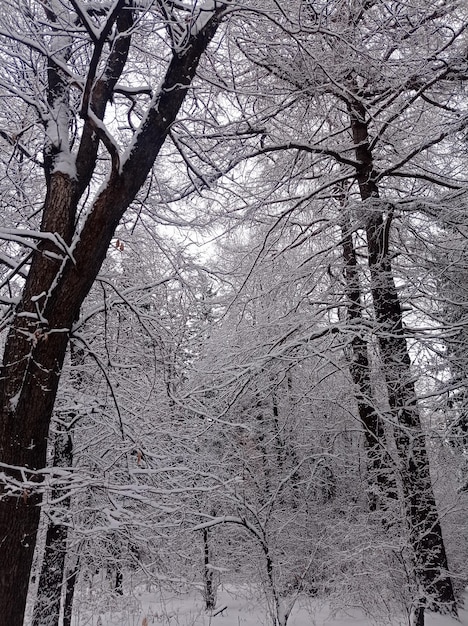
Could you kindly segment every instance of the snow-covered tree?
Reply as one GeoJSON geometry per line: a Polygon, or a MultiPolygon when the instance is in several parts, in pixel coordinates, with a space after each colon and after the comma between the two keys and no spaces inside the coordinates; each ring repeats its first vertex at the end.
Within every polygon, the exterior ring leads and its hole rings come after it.
{"type": "Polygon", "coordinates": [[[9,272],[7,286],[21,284],[21,290],[12,287],[14,305],[8,317],[8,334],[5,344],[0,394],[0,439],[3,481],[0,508],[0,532],[2,536],[0,563],[0,615],[11,626],[21,625],[40,511],[42,477],[45,465],[49,426],[70,334],[84,301],[99,272],[119,222],[149,176],[194,79],[201,58],[214,35],[227,6],[226,2],[188,3],[171,2],[141,3],[123,0],[96,5],[79,0],[11,3],[3,4],[0,28],[3,60],[0,79],[3,101],[10,112],[4,114],[3,141],[10,146],[13,159],[24,159],[44,171],[35,230],[8,224],[2,231],[2,238],[16,242],[13,257],[7,256],[6,263],[16,269],[17,282],[9,272]],[[44,147],[41,158],[33,137],[37,136],[44,147]],[[23,146],[32,134],[32,144],[23,146]]]}

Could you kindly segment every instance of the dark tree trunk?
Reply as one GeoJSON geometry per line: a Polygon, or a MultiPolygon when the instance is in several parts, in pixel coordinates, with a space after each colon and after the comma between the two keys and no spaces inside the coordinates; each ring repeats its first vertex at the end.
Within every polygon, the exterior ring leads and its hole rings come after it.
{"type": "Polygon", "coordinates": [[[80,556],[78,555],[76,562],[72,570],[68,574],[66,581],[65,595],[64,599],[63,626],[71,626],[72,620],[73,605],[74,597],[79,571],[80,556]]]}
{"type": "MultiPolygon", "coordinates": [[[[68,526],[53,519],[49,523],[46,536],[46,541],[36,601],[34,608],[32,626],[58,626],[59,621],[64,575],[64,569],[67,546],[68,526]]],[[[55,439],[54,460],[54,467],[71,467],[73,460],[73,450],[71,436],[67,429],[62,426],[57,431],[55,439]]],[[[71,499],[68,495],[61,504],[62,515],[69,509],[71,499]]],[[[51,495],[53,501],[63,495],[62,490],[54,489],[51,495]]],[[[53,509],[50,513],[54,515],[53,509]]]]}
{"type": "MultiPolygon", "coordinates": [[[[99,193],[79,233],[74,232],[78,199],[88,185],[95,166],[96,137],[106,140],[95,127],[93,133],[88,132],[93,125],[84,110],[85,122],[81,145],[77,154],[77,179],[53,169],[53,154],[46,176],[48,187],[41,227],[42,232],[57,233],[68,246],[75,237],[73,257],[49,240],[43,240],[34,255],[21,300],[16,312],[6,343],[0,380],[0,456],[4,477],[0,490],[0,616],[7,626],[22,626],[30,574],[40,514],[42,471],[46,464],[48,433],[62,367],[73,322],[77,319],[82,304],[98,274],[119,221],[145,181],[185,98],[201,57],[217,28],[221,14],[220,8],[188,42],[184,50],[173,55],[157,98],[152,103],[140,128],[131,153],[122,165],[117,153],[112,152],[112,169],[105,187],[99,193]],[[57,260],[57,252],[63,256],[63,260],[57,260]]],[[[91,75],[91,83],[95,85],[90,101],[90,107],[98,108],[97,98],[103,105],[96,115],[103,113],[125,63],[127,52],[118,46],[130,45],[126,34],[117,38],[118,59],[110,53],[104,75],[107,79],[104,86],[91,75]]],[[[131,11],[125,8],[120,10],[117,26],[121,33],[131,28],[131,11]]]]}
{"type": "Polygon", "coordinates": [[[115,574],[115,593],[118,595],[123,595],[123,574],[118,565],[115,574]]]}
{"type": "Polygon", "coordinates": [[[209,529],[204,527],[203,532],[204,564],[204,592],[205,606],[206,610],[213,610],[216,605],[216,591],[213,571],[210,567],[211,561],[211,553],[209,539],[209,529]]]}
{"type": "MultiPolygon", "coordinates": [[[[36,600],[33,613],[33,626],[58,626],[59,622],[62,593],[64,581],[65,564],[67,548],[68,528],[67,524],[56,520],[56,512],[52,506],[49,514],[52,518],[49,522],[47,531],[45,547],[36,600]]],[[[71,411],[67,417],[67,424],[57,422],[54,444],[53,467],[66,468],[71,468],[73,464],[73,435],[72,431],[77,415],[76,411],[71,411]]],[[[73,341],[70,345],[71,370],[71,380],[74,392],[79,393],[82,387],[83,377],[81,369],[84,364],[84,350],[76,348],[73,341]]],[[[70,508],[71,502],[71,496],[63,498],[64,487],[60,489],[53,489],[51,495],[52,502],[60,498],[60,515],[66,516],[70,508]]]]}
{"type": "MultiPolygon", "coordinates": [[[[39,489],[42,476],[36,472],[45,466],[49,422],[53,408],[61,369],[68,340],[67,326],[62,324],[44,326],[44,317],[34,319],[37,304],[33,299],[36,294],[46,294],[57,271],[55,263],[46,257],[46,246],[40,246],[40,251],[36,253],[26,283],[23,298],[8,336],[4,354],[2,376],[0,382],[0,458],[4,464],[6,477],[0,493],[2,497],[0,504],[0,612],[8,626],[22,626],[24,609],[40,514],[41,494],[39,489]],[[25,468],[24,474],[19,468],[25,468]]],[[[65,176],[53,180],[54,194],[49,193],[46,210],[55,211],[58,217],[62,210],[66,213],[69,203],[69,182],[65,176]]],[[[68,229],[57,223],[51,231],[62,232],[68,229]]],[[[45,224],[44,230],[51,230],[49,225],[45,224]]]]}
{"type": "Polygon", "coordinates": [[[391,259],[388,245],[391,214],[385,218],[385,203],[380,199],[369,141],[365,109],[361,101],[353,100],[348,105],[356,157],[358,162],[357,177],[361,197],[369,214],[366,225],[368,261],[371,277],[371,289],[377,325],[377,333],[383,370],[386,382],[389,403],[396,429],[396,445],[400,460],[400,470],[410,545],[413,553],[416,582],[424,589],[428,608],[441,612],[458,613],[450,576],[439,517],[429,470],[429,461],[418,409],[409,355],[404,332],[401,307],[392,272],[391,259]]]}
{"type": "Polygon", "coordinates": [[[411,626],[425,626],[425,612],[424,607],[418,607],[414,610],[413,621],[413,622],[411,626]]]}
{"type": "Polygon", "coordinates": [[[357,261],[350,223],[346,213],[346,208],[342,202],[344,214],[342,230],[342,242],[347,301],[346,307],[348,320],[353,331],[351,342],[351,356],[349,362],[350,373],[356,388],[356,395],[359,417],[364,429],[364,438],[367,455],[368,481],[370,485],[370,492],[368,496],[370,510],[376,510],[385,498],[396,498],[396,487],[392,460],[386,448],[385,434],[382,420],[375,409],[373,398],[367,342],[363,337],[364,327],[362,313],[361,291],[357,261]]]}

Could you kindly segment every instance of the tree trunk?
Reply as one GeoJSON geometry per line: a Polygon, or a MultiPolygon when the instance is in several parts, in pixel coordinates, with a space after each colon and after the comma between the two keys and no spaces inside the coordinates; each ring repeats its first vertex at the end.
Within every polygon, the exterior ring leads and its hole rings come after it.
{"type": "Polygon", "coordinates": [[[412,617],[411,626],[425,626],[425,611],[424,607],[417,607],[414,611],[412,617]]]}
{"type": "MultiPolygon", "coordinates": [[[[49,514],[53,516],[49,522],[47,531],[45,548],[39,582],[38,591],[33,613],[33,626],[58,626],[64,579],[67,548],[68,528],[66,524],[54,520],[55,512],[53,508],[49,514]]],[[[67,415],[68,425],[57,422],[54,445],[53,467],[68,468],[73,467],[73,436],[72,429],[77,417],[77,411],[72,411],[67,415]]],[[[79,394],[83,386],[83,372],[78,369],[84,366],[84,351],[71,342],[70,346],[71,376],[73,391],[79,394]]],[[[61,516],[67,515],[71,505],[71,497],[62,498],[63,494],[63,486],[62,489],[53,489],[51,494],[52,502],[61,498],[61,516]]]]}
{"type": "MultiPolygon", "coordinates": [[[[45,466],[49,426],[72,325],[101,267],[118,223],[145,181],[185,98],[201,57],[214,34],[221,18],[222,8],[218,6],[195,34],[190,36],[183,50],[174,53],[157,96],[153,100],[137,133],[131,152],[123,163],[96,126],[93,133],[83,133],[81,145],[77,154],[77,179],[53,167],[53,157],[46,173],[48,186],[41,227],[42,232],[59,234],[60,240],[43,239],[34,254],[20,303],[17,308],[6,343],[0,380],[0,457],[4,473],[0,493],[0,612],[4,623],[10,626],[22,626],[30,573],[40,516],[42,471],[45,466]],[[74,232],[78,199],[89,183],[95,164],[83,146],[97,136],[101,137],[112,152],[112,168],[107,183],[97,196],[80,231],[74,232]],[[61,239],[70,247],[73,239],[73,256],[60,245],[61,239]]],[[[115,84],[124,65],[118,70],[113,66],[104,71],[113,73],[106,86],[115,84]]],[[[132,12],[125,8],[119,10],[124,22],[132,12]]],[[[85,110],[85,130],[89,128],[90,121],[85,110]]],[[[129,38],[125,35],[116,38],[120,43],[129,38]]],[[[104,96],[105,104],[111,98],[112,92],[104,96]]],[[[111,53],[107,65],[116,60],[111,53]]]]}
{"type": "Polygon", "coordinates": [[[69,334],[63,325],[50,325],[58,331],[48,333],[41,319],[33,320],[35,305],[33,295],[47,292],[41,286],[49,286],[56,269],[51,261],[47,262],[40,251],[36,254],[28,277],[23,299],[7,339],[0,385],[0,455],[5,473],[4,481],[0,492],[0,534],[2,541],[0,548],[0,613],[8,626],[21,626],[40,515],[41,493],[39,489],[42,476],[36,472],[45,466],[49,422],[52,412],[59,378],[69,334]]]}
{"type": "MultiPolygon", "coordinates": [[[[59,621],[64,575],[64,570],[67,547],[68,526],[51,518],[47,531],[45,549],[39,582],[37,598],[34,608],[32,626],[58,626],[59,621]]],[[[71,467],[73,460],[73,451],[71,435],[62,425],[56,433],[54,456],[54,467],[71,467]]],[[[62,503],[62,509],[69,511],[71,498],[67,496],[62,503]]],[[[62,490],[54,489],[51,495],[53,501],[63,495],[62,490]]]]}
{"type": "Polygon", "coordinates": [[[80,556],[78,555],[76,563],[72,570],[68,574],[66,582],[66,585],[64,601],[63,622],[63,626],[71,626],[72,619],[73,605],[74,595],[76,587],[79,571],[80,556]]]}
{"type": "Polygon", "coordinates": [[[122,596],[123,594],[123,574],[121,570],[117,564],[117,568],[115,572],[115,585],[114,589],[116,594],[122,596]]]}
{"type": "Polygon", "coordinates": [[[367,457],[368,481],[370,485],[370,491],[368,495],[369,507],[371,511],[375,511],[382,502],[382,498],[396,498],[396,488],[392,460],[386,448],[385,434],[383,423],[374,406],[367,343],[362,335],[364,328],[362,316],[361,290],[355,249],[352,237],[350,222],[346,214],[346,208],[343,201],[342,208],[345,213],[342,228],[342,243],[347,299],[346,307],[348,320],[353,331],[351,342],[352,353],[349,362],[350,373],[356,388],[356,397],[359,417],[364,430],[364,438],[367,457]]]}
{"type": "Polygon", "coordinates": [[[213,610],[216,605],[216,588],[214,578],[214,573],[210,566],[211,557],[211,553],[209,539],[209,529],[204,527],[203,532],[204,562],[204,592],[205,606],[206,610],[213,610]]]}
{"type": "Polygon", "coordinates": [[[389,248],[389,232],[391,221],[391,213],[386,219],[384,213],[385,203],[380,200],[369,140],[365,108],[360,100],[351,100],[348,105],[356,157],[358,162],[357,177],[361,198],[369,212],[366,225],[368,260],[371,277],[371,289],[377,325],[377,334],[390,407],[397,432],[396,445],[400,460],[401,479],[410,545],[412,549],[416,582],[422,586],[426,595],[426,606],[436,611],[457,614],[457,608],[450,576],[440,522],[429,470],[429,462],[417,404],[409,354],[404,333],[401,307],[393,276],[389,248]]]}

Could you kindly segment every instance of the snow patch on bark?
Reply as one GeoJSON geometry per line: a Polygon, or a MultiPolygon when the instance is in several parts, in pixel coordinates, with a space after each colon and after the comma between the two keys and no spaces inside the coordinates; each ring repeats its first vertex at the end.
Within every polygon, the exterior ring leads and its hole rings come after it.
{"type": "Polygon", "coordinates": [[[226,4],[226,2],[221,2],[218,0],[206,0],[199,9],[197,14],[193,18],[187,20],[187,25],[183,28],[181,32],[177,34],[173,31],[174,43],[174,51],[178,54],[183,53],[190,44],[191,39],[195,38],[207,25],[218,9],[226,4]]]}
{"type": "Polygon", "coordinates": [[[71,178],[76,178],[76,168],[75,157],[70,151],[68,139],[68,128],[69,120],[67,107],[60,103],[54,108],[50,110],[46,126],[46,151],[53,155],[52,173],[56,172],[60,172],[67,175],[71,178]]]}

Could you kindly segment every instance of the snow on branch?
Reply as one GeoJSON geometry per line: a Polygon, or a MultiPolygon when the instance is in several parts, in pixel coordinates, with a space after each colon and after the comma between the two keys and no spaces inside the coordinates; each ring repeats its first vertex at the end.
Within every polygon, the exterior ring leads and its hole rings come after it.
{"type": "Polygon", "coordinates": [[[217,12],[224,6],[226,6],[227,2],[221,2],[218,0],[206,0],[206,2],[201,6],[195,19],[191,24],[188,33],[189,37],[196,37],[205,27],[213,16],[217,12]]]}
{"type": "Polygon", "coordinates": [[[111,158],[112,166],[112,170],[116,173],[120,171],[120,156],[118,144],[111,133],[109,131],[103,121],[95,115],[93,111],[89,108],[87,114],[84,118],[88,121],[95,132],[106,148],[111,158]]]}
{"type": "Polygon", "coordinates": [[[222,10],[227,5],[230,0],[207,0],[200,6],[198,10],[191,15],[178,19],[174,15],[174,9],[187,10],[187,7],[179,3],[163,0],[159,3],[168,23],[168,30],[172,40],[173,49],[176,54],[180,54],[186,51],[189,46],[191,41],[199,35],[208,24],[212,18],[222,10]]]}
{"type": "MultiPolygon", "coordinates": [[[[28,240],[30,239],[37,239],[50,242],[53,244],[75,263],[75,260],[71,249],[58,233],[46,232],[12,228],[0,228],[0,239],[8,241],[14,241],[33,249],[36,250],[37,248],[36,244],[28,240]]],[[[46,251],[48,255],[54,255],[50,251],[46,251]]]]}
{"type": "Polygon", "coordinates": [[[258,529],[254,526],[244,517],[228,515],[223,516],[215,517],[208,521],[197,525],[191,528],[194,531],[203,530],[209,528],[219,525],[224,524],[232,524],[239,525],[245,528],[250,532],[263,544],[264,540],[258,529]]]}
{"type": "MultiPolygon", "coordinates": [[[[13,259],[9,256],[1,252],[0,253],[0,264],[4,265],[11,269],[15,270],[15,274],[20,274],[23,278],[28,274],[20,269],[24,264],[24,258],[19,261],[13,259]]],[[[0,288],[2,286],[0,283],[0,288]]]]}
{"type": "Polygon", "coordinates": [[[161,474],[171,473],[175,476],[182,474],[190,468],[183,466],[169,466],[138,472],[146,481],[139,482],[135,471],[130,474],[134,481],[122,482],[106,477],[96,476],[92,471],[74,467],[46,467],[38,470],[19,465],[9,464],[0,461],[0,482],[10,496],[27,499],[34,493],[51,494],[53,490],[63,492],[49,500],[50,504],[56,505],[74,493],[78,493],[88,489],[103,490],[111,497],[126,498],[144,503],[154,508],[170,510],[163,503],[159,502],[159,498],[174,495],[178,495],[190,493],[211,493],[218,490],[217,484],[199,486],[177,485],[166,487],[158,486],[159,480],[152,484],[146,480],[150,477],[158,478],[161,474]]]}
{"type": "Polygon", "coordinates": [[[99,32],[95,28],[93,24],[89,18],[89,14],[90,10],[88,6],[83,7],[78,0],[70,0],[71,4],[73,7],[80,21],[83,25],[94,43],[97,43],[99,36],[99,32]]]}

